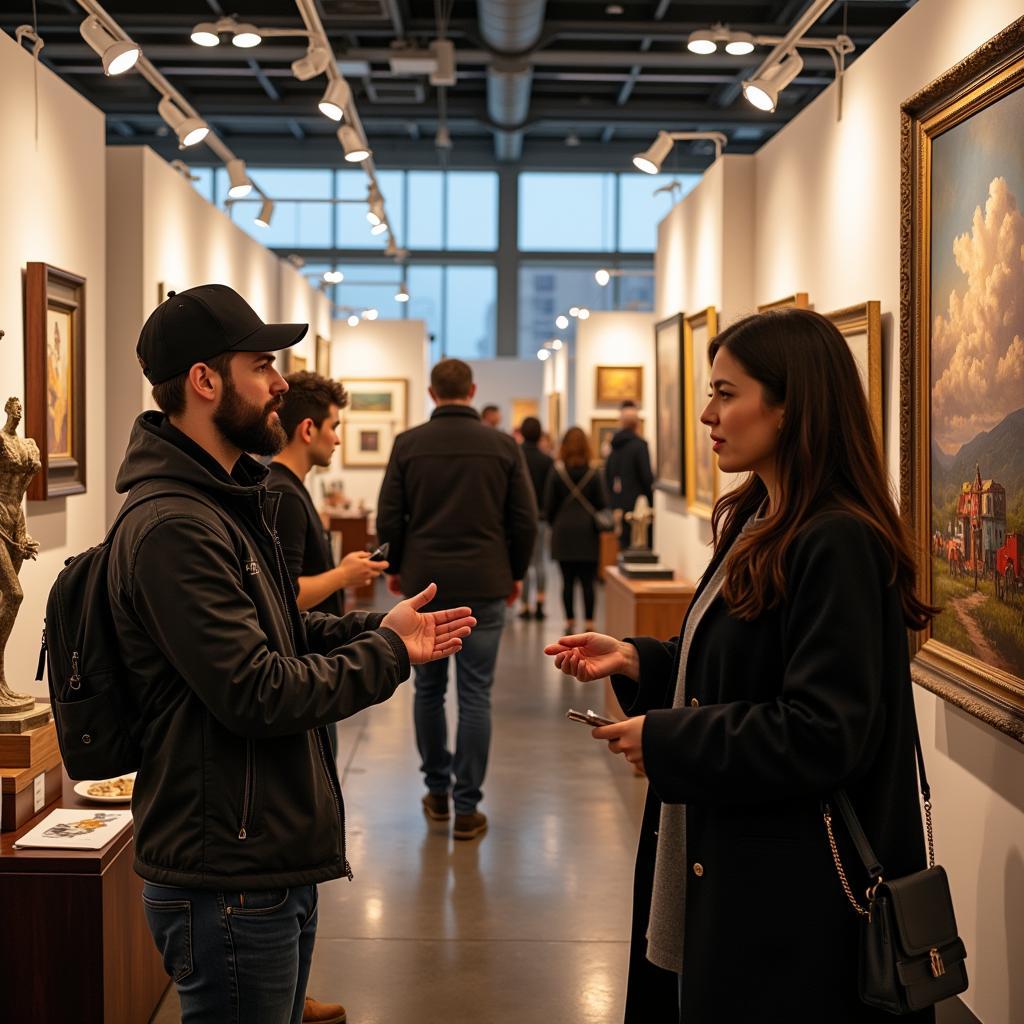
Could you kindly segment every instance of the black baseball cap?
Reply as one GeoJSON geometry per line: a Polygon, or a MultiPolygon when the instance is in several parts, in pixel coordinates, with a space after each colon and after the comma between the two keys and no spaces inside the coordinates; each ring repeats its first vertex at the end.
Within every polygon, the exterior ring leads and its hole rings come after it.
{"type": "Polygon", "coordinates": [[[273,352],[295,345],[308,332],[309,324],[265,324],[247,302],[233,289],[221,284],[206,284],[177,293],[170,292],[167,299],[156,308],[143,326],[136,351],[143,372],[152,385],[159,384],[185,373],[196,363],[206,361],[226,352],[273,352]]]}

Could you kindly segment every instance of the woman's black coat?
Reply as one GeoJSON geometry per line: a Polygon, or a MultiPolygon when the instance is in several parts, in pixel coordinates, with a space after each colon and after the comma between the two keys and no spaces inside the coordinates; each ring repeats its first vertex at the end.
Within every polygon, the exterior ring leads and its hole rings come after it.
{"type": "MultiPolygon", "coordinates": [[[[732,616],[719,596],[698,625],[688,656],[686,706],[672,709],[679,654],[679,637],[665,643],[648,638],[632,640],[640,655],[639,683],[618,676],[612,680],[622,708],[631,716],[645,714],[643,753],[650,786],[638,853],[627,1021],[645,1024],[676,1023],[675,977],[644,960],[660,801],[687,805],[686,880],[682,1020],[689,1024],[758,1020],[758,1024],[835,1024],[890,1021],[892,1016],[861,1005],[857,991],[859,920],[841,890],[821,815],[821,799],[844,786],[889,878],[924,868],[925,858],[915,766],[913,705],[907,636],[898,592],[877,533],[852,515],[830,511],[806,525],[792,544],[786,559],[787,596],[782,604],[748,623],[732,616]]],[[[838,819],[834,823],[845,869],[861,902],[869,882],[838,819]]],[[[931,1021],[931,1010],[906,1020],[931,1021]]]]}
{"type": "MultiPolygon", "coordinates": [[[[558,471],[554,468],[548,475],[542,508],[546,519],[551,526],[551,557],[558,562],[598,562],[600,558],[600,538],[591,513],[574,497],[570,497],[570,491],[558,471]]],[[[589,472],[592,476],[580,491],[596,510],[607,508],[607,497],[601,473],[586,466],[574,466],[565,470],[570,478],[577,486],[589,472]]]]}

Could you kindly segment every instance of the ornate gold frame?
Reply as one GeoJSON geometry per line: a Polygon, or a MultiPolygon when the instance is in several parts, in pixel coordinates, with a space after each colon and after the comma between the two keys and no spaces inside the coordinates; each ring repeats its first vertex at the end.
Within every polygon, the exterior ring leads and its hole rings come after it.
{"type": "Polygon", "coordinates": [[[757,312],[763,312],[776,309],[787,308],[800,308],[807,309],[811,308],[809,301],[808,293],[804,293],[798,292],[793,295],[764,304],[757,306],[757,312]]]}
{"type": "Polygon", "coordinates": [[[685,404],[684,426],[685,442],[684,446],[687,511],[691,514],[710,520],[714,505],[719,495],[719,478],[717,457],[712,451],[712,502],[708,504],[698,501],[696,495],[696,437],[697,425],[702,408],[694,401],[693,382],[695,369],[694,330],[707,326],[709,340],[719,332],[716,307],[707,308],[686,318],[684,328],[684,389],[686,397],[685,404]]]}
{"type": "Polygon", "coordinates": [[[880,303],[877,299],[826,314],[826,318],[830,320],[844,336],[866,333],[868,342],[868,371],[867,394],[870,412],[880,450],[884,452],[883,413],[883,378],[882,337],[880,303]]]}
{"type": "MultiPolygon", "coordinates": [[[[900,312],[901,334],[900,363],[901,413],[900,429],[901,509],[913,535],[919,566],[918,591],[924,600],[931,600],[931,573],[922,567],[929,565],[931,451],[930,356],[931,140],[1024,85],[1024,16],[901,105],[901,266],[900,312]]],[[[1024,742],[1024,680],[957,651],[931,638],[931,629],[912,634],[912,676],[918,684],[1019,741],[1024,742]]]]}

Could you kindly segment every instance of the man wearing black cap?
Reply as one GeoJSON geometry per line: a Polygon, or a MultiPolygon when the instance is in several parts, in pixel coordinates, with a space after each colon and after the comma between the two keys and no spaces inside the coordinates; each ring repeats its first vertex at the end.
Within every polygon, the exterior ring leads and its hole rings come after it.
{"type": "Polygon", "coordinates": [[[151,931],[178,989],[184,1019],[300,1022],[317,921],[317,882],[352,874],[346,856],[343,800],[324,726],[388,698],[414,665],[454,653],[474,624],[468,607],[424,615],[419,610],[437,594],[434,585],[384,615],[359,612],[340,617],[298,610],[275,532],[277,499],[262,486],[266,470],[247,453],[273,455],[285,440],[276,410],[288,385],[275,369],[273,352],[299,342],[309,325],[266,325],[239,295],[223,285],[205,285],[169,297],[146,321],[136,351],[162,413],[146,412],[136,420],[116,486],[134,504],[112,540],[108,585],[122,659],[134,684],[135,710],[143,754],[133,797],[136,871],[145,879],[143,897],[151,931]]]}

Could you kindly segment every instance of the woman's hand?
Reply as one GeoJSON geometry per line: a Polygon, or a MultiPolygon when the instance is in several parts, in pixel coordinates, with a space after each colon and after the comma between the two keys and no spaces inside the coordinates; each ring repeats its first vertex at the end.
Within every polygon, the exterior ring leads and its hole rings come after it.
{"type": "Polygon", "coordinates": [[[388,568],[389,563],[385,561],[370,561],[370,553],[363,551],[356,551],[345,556],[338,565],[336,571],[340,581],[339,587],[365,586],[371,583],[388,568]]]}
{"type": "Polygon", "coordinates": [[[457,653],[462,648],[462,639],[470,634],[476,623],[468,606],[427,613],[418,611],[436,597],[437,585],[432,583],[425,590],[413,597],[399,603],[386,615],[381,624],[397,633],[405,645],[412,664],[421,664],[457,653]]]}
{"type": "Polygon", "coordinates": [[[608,741],[610,752],[622,755],[641,772],[645,772],[642,745],[642,732],[646,716],[637,716],[606,726],[595,728],[592,732],[593,738],[608,741]]]}
{"type": "Polygon", "coordinates": [[[558,642],[545,648],[544,653],[555,658],[555,667],[564,673],[586,682],[614,674],[623,674],[635,680],[639,677],[638,656],[634,645],[621,642],[609,636],[591,632],[561,638],[558,642]]]}

